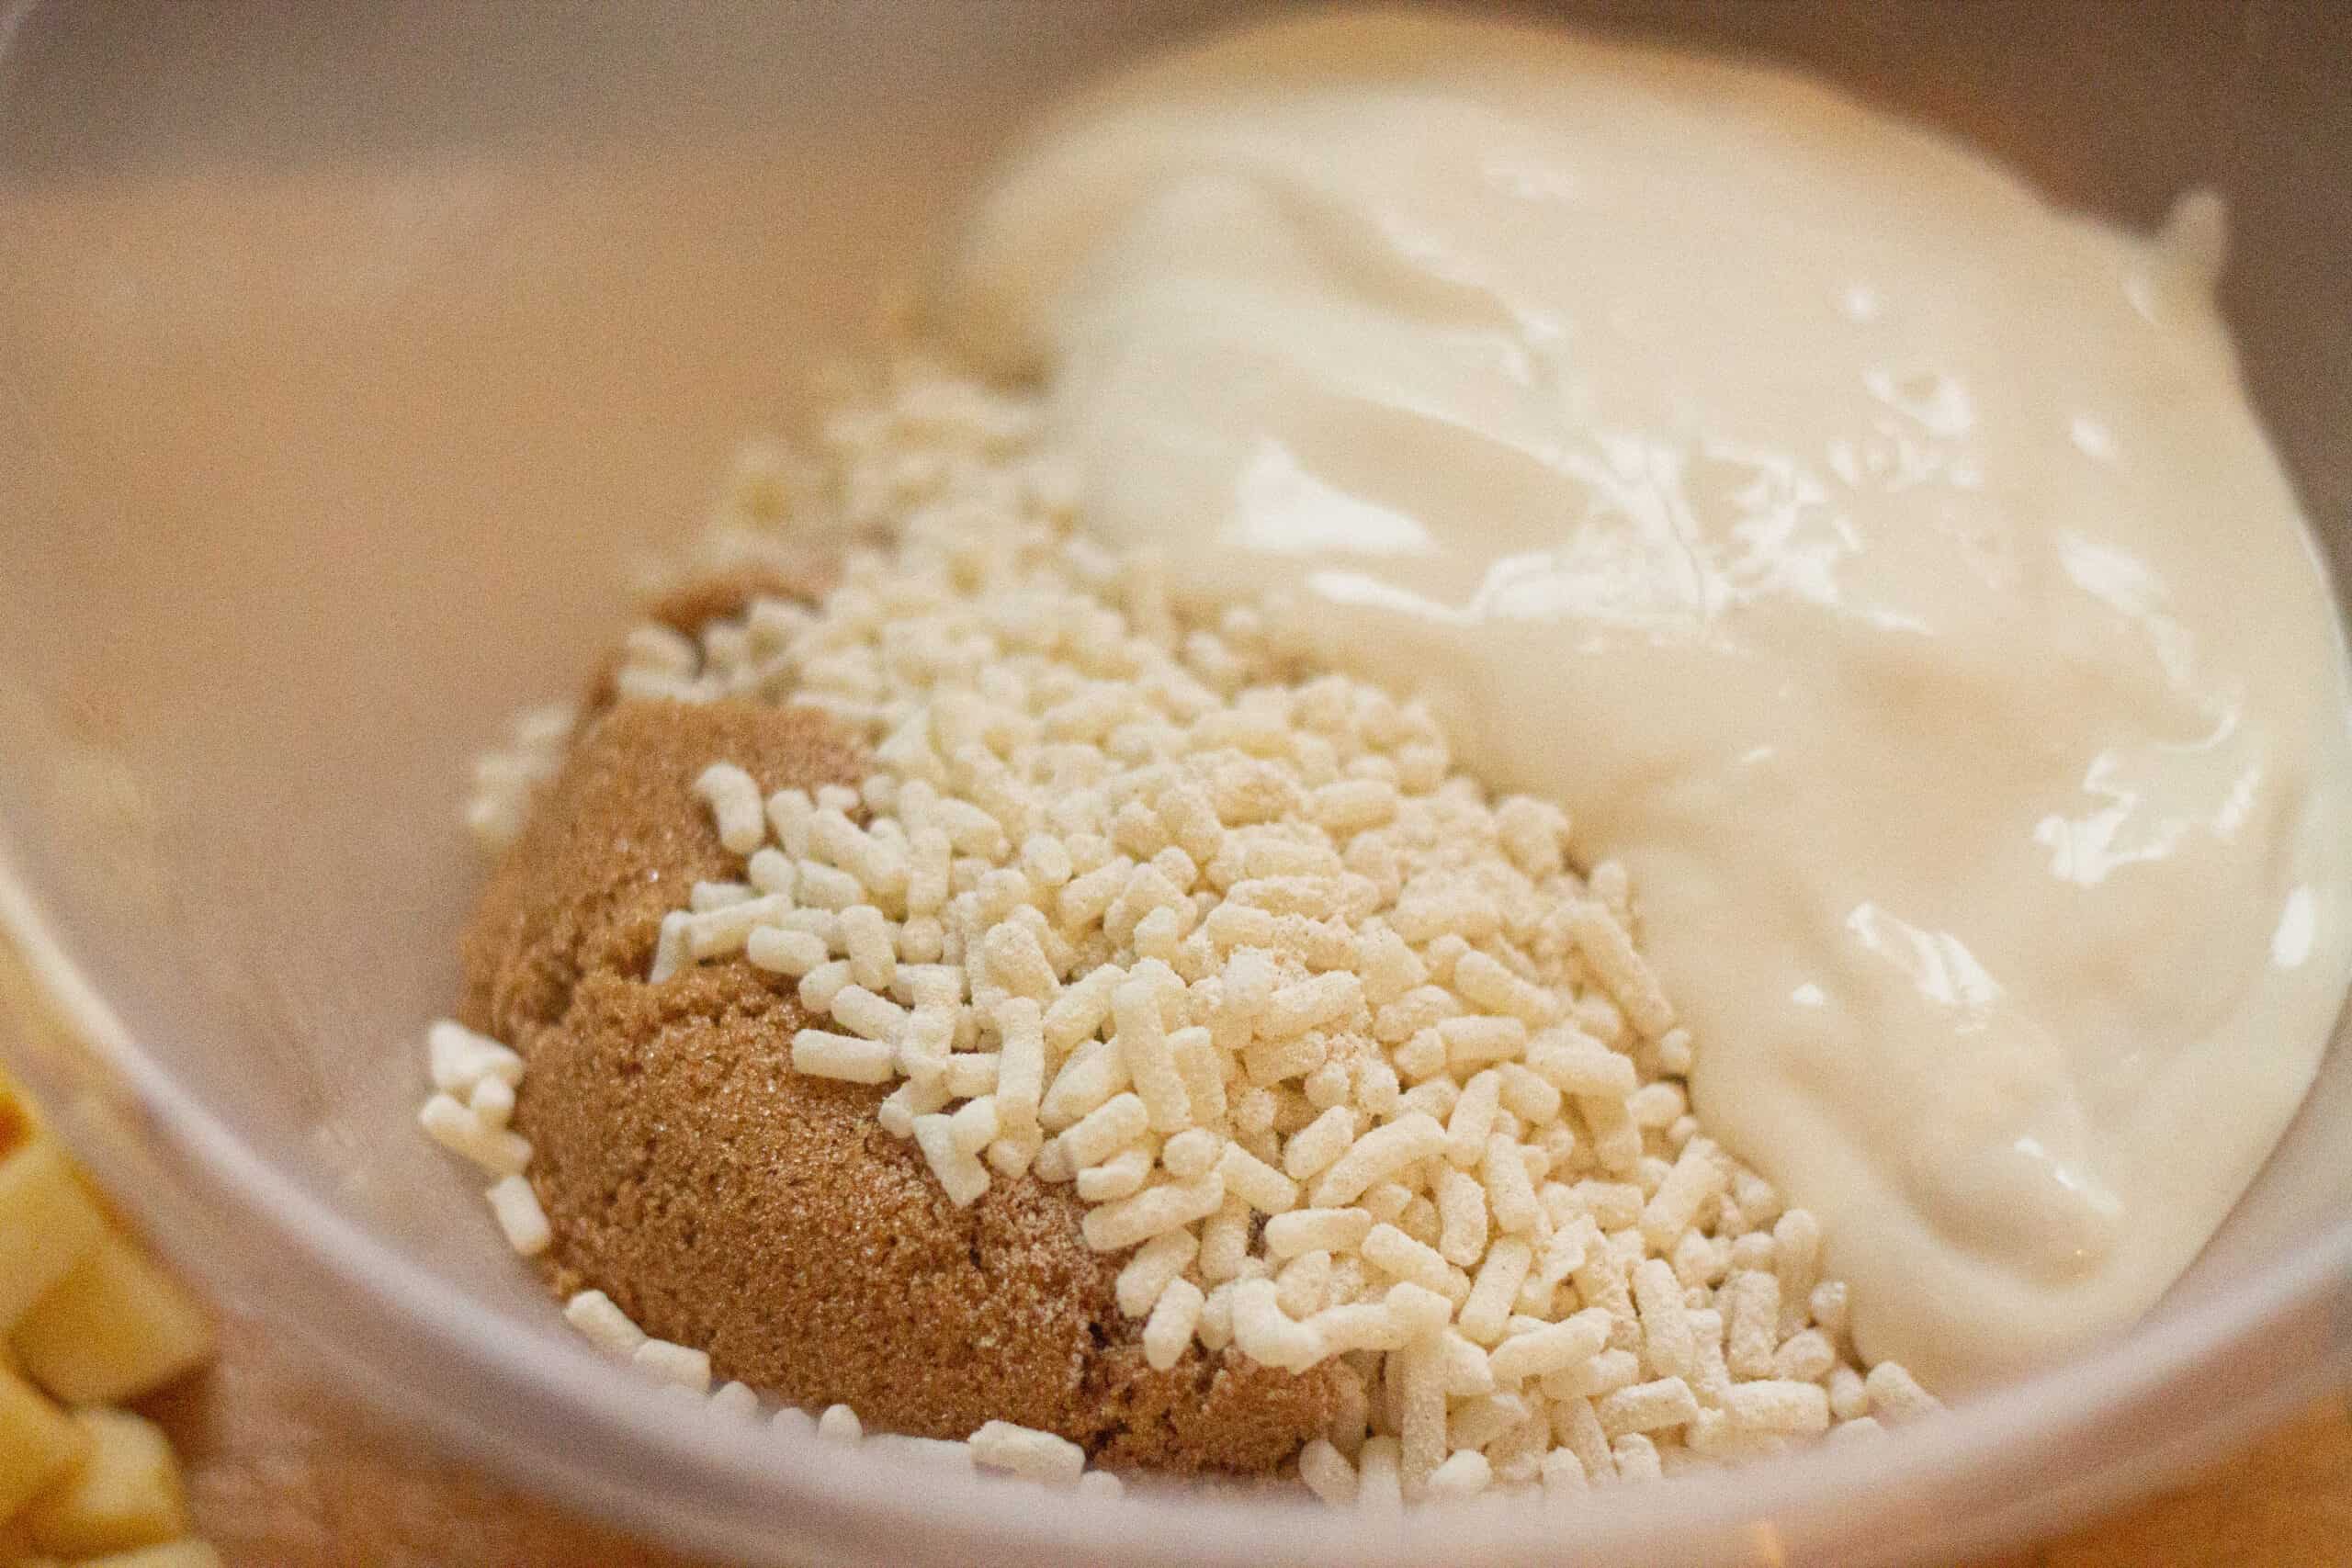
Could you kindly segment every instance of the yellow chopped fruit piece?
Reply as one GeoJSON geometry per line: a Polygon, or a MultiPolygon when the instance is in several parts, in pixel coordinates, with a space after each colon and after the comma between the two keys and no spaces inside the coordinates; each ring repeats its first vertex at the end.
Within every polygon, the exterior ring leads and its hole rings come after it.
{"type": "Polygon", "coordinates": [[[47,1137],[46,1128],[39,1109],[28,1091],[4,1068],[0,1068],[0,1161],[5,1161],[29,1145],[47,1137]]]}
{"type": "Polygon", "coordinates": [[[34,1551],[21,1518],[16,1520],[0,1522],[0,1564],[7,1564],[14,1568],[33,1568],[53,1561],[34,1551]]]}
{"type": "Polygon", "coordinates": [[[73,1558],[166,1543],[184,1536],[188,1529],[179,1468],[167,1438],[152,1421],[124,1411],[95,1407],[75,1412],[73,1418],[90,1439],[84,1458],[30,1506],[27,1519],[34,1545],[42,1551],[73,1558]]]}
{"type": "Polygon", "coordinates": [[[88,1449],[90,1438],[83,1427],[8,1368],[0,1365],[0,1518],[11,1518],[34,1496],[60,1478],[88,1449]]]}
{"type": "Polygon", "coordinates": [[[218,1551],[208,1543],[195,1540],[183,1540],[107,1556],[83,1560],[75,1568],[224,1568],[224,1562],[218,1551]]]}
{"type": "Polygon", "coordinates": [[[29,1104],[11,1092],[10,1086],[0,1082],[0,1157],[5,1157],[29,1144],[39,1133],[39,1124],[32,1115],[29,1104]]]}
{"type": "Polygon", "coordinates": [[[26,1371],[58,1398],[75,1404],[113,1404],[134,1399],[186,1373],[208,1359],[212,1348],[212,1325],[203,1309],[157,1265],[120,1235],[109,1235],[33,1305],[16,1328],[12,1348],[26,1371]]]}
{"type": "Polygon", "coordinates": [[[67,1160],[52,1140],[38,1136],[0,1159],[0,1330],[11,1330],[28,1308],[95,1248],[107,1233],[104,1219],[78,1182],[67,1160]]]}

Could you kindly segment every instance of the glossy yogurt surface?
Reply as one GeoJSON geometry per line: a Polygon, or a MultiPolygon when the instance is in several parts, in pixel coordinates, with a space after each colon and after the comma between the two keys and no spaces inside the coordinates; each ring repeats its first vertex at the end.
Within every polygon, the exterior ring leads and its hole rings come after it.
{"type": "Polygon", "coordinates": [[[1861,1346],[1952,1392],[2039,1362],[2141,1314],[2186,1266],[2251,1179],[2308,1086],[2346,987],[2352,860],[2346,666],[2337,620],[2298,503],[2245,400],[2212,299],[2221,214],[2193,197],[2154,241],[2066,215],[1970,152],[1784,73],[1460,18],[1373,14],[1276,23],[1147,64],[1069,106],[985,190],[932,299],[942,325],[989,368],[1045,377],[1095,526],[1121,541],[1158,543],[1197,602],[1286,590],[1333,659],[1431,700],[1475,772],[1567,806],[1589,853],[1622,857],[1642,895],[1647,944],[1697,1039],[1696,1108],[1718,1136],[1822,1217],[1861,1346]]]}

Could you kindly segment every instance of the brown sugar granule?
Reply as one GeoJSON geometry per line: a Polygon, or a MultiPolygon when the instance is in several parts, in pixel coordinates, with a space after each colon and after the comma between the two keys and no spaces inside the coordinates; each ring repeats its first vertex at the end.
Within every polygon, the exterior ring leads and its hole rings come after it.
{"type": "Polygon", "coordinates": [[[593,719],[486,889],[464,942],[463,1021],[513,1044],[529,1062],[514,1124],[536,1146],[529,1174],[555,1231],[552,1269],[560,1290],[603,1289],[649,1334],[710,1350],[716,1372],[807,1406],[847,1403],[871,1427],[956,1439],[996,1418],[1068,1436],[1110,1466],[1250,1472],[1275,1469],[1329,1423],[1339,1395],[1336,1362],[1297,1376],[1195,1346],[1164,1373],[1145,1365],[1138,1324],[1119,1312],[1113,1286],[1122,1258],[1091,1252],[1080,1235],[1083,1205],[1069,1187],[1001,1179],[970,1208],[954,1208],[912,1145],[889,1136],[875,1116],[884,1090],[797,1076],[788,1067],[790,1036],[809,1022],[790,984],[735,958],[645,982],[661,919],[696,881],[740,874],[688,785],[714,756],[738,761],[767,790],[855,781],[863,760],[821,715],[763,704],[620,702],[593,719]]]}

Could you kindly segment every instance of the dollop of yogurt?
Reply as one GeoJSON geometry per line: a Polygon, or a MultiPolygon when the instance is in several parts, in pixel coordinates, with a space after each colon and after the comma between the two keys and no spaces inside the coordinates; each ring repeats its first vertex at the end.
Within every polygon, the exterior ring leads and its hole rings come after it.
{"type": "Polygon", "coordinates": [[[1090,524],[1125,544],[1158,544],[1196,604],[1283,591],[1329,657],[1433,702],[1464,761],[1498,788],[1543,794],[1571,809],[1589,853],[1622,858],[1643,897],[1647,946],[1698,1041],[1695,1107],[1721,1139],[1821,1216],[1865,1355],[1898,1358],[1947,1392],[2016,1371],[2134,1320],[2185,1268],[2254,1176],[2307,1088],[2346,990],[2352,865],[2346,669],[2338,621],[2297,501],[2245,400],[2212,296],[2219,210],[2196,198],[2153,241],[2054,210],[2009,174],[1961,147],[1783,73],[1463,18],[1374,14],[1284,22],[1212,40],[1114,79],[1046,123],[981,196],[932,298],[939,325],[989,369],[1046,378],[1056,432],[1078,457],[1090,524]]]}

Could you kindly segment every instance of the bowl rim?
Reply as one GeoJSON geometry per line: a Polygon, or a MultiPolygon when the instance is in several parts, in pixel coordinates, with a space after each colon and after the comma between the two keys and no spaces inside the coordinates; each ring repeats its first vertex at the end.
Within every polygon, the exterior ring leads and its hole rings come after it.
{"type": "MultiPolygon", "coordinates": [[[[549,1310],[543,1330],[494,1314],[237,1136],[221,1111],[164,1066],[124,1024],[44,909],[0,818],[0,1045],[19,1027],[28,1049],[10,1053],[47,1107],[51,1122],[165,1253],[228,1300],[250,1303],[364,1407],[518,1485],[687,1549],[779,1562],[877,1551],[903,1563],[1117,1558],[1128,1568],[1159,1563],[1379,1563],[1821,1560],[1857,1564],[1990,1549],[2067,1511],[2112,1501],[2204,1456],[2301,1395],[2352,1373],[2352,1213],[2211,1297],[1871,1443],[1820,1445],[1739,1469],[1554,1503],[1498,1500],[1386,1518],[1329,1512],[1304,1498],[1207,1499],[1140,1488],[1120,1502],[1065,1495],[1041,1508],[1035,1492],[922,1468],[884,1452],[709,1421],[595,1356],[549,1310]],[[199,1248],[188,1237],[231,1235],[237,1246],[199,1248]]],[[[39,0],[0,0],[0,65],[5,63],[39,0]]]]}

